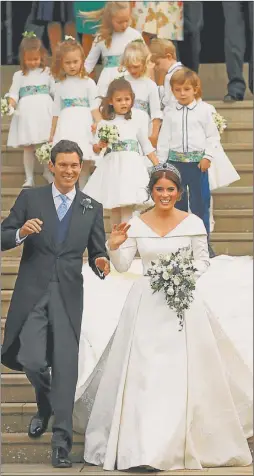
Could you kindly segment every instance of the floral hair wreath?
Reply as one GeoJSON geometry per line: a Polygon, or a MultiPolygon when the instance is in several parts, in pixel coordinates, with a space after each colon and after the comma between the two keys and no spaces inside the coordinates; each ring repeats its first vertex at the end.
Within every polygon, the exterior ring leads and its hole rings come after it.
{"type": "Polygon", "coordinates": [[[36,34],[32,31],[24,31],[26,32],[22,33],[23,38],[36,38],[36,34]]]}
{"type": "Polygon", "coordinates": [[[64,40],[65,41],[70,41],[68,40],[75,41],[77,40],[75,38],[71,36],[65,35],[64,40]]]}

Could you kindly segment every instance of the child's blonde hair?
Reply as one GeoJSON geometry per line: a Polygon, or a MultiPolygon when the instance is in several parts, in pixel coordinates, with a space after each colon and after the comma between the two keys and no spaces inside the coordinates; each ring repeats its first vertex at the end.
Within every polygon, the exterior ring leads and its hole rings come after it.
{"type": "Polygon", "coordinates": [[[47,60],[47,53],[45,49],[41,40],[34,35],[33,37],[24,37],[20,43],[19,52],[20,66],[23,73],[25,75],[27,74],[29,70],[25,64],[24,57],[25,53],[31,51],[38,51],[40,55],[41,59],[40,67],[43,69],[44,72],[46,66],[47,60]]]}
{"type": "Polygon", "coordinates": [[[177,59],[175,46],[172,41],[164,39],[155,38],[151,41],[150,45],[151,57],[151,61],[154,62],[158,59],[161,58],[166,58],[167,55],[171,55],[174,60],[176,60],[177,59]]]}
{"type": "Polygon", "coordinates": [[[201,81],[197,73],[185,67],[184,67],[179,70],[175,72],[172,76],[170,80],[170,85],[173,91],[174,86],[177,84],[182,85],[186,82],[190,83],[193,88],[196,89],[195,95],[195,99],[198,99],[202,97],[201,81]]]}
{"type": "MultiPolygon", "coordinates": [[[[132,101],[131,108],[133,107],[135,96],[130,83],[124,78],[120,78],[114,80],[110,83],[108,88],[106,97],[103,97],[102,100],[101,105],[99,109],[104,120],[113,120],[115,117],[115,112],[113,107],[110,103],[112,100],[113,95],[117,92],[124,91],[129,91],[132,101]]],[[[131,109],[125,114],[125,119],[132,119],[131,109]]]]}
{"type": "MultiPolygon", "coordinates": [[[[113,32],[114,32],[111,19],[119,10],[123,10],[128,8],[131,13],[130,2],[120,2],[108,1],[103,9],[97,10],[98,11],[84,12],[80,11],[79,16],[91,21],[96,20],[101,22],[98,32],[96,36],[96,42],[103,41],[108,49],[111,45],[113,32]]],[[[131,19],[131,14],[129,18],[131,19]]]]}
{"type": "Polygon", "coordinates": [[[150,61],[151,55],[149,49],[142,39],[138,39],[129,43],[126,47],[122,56],[120,68],[122,69],[126,68],[127,70],[129,66],[134,65],[141,63],[143,67],[143,75],[146,75],[148,70],[148,65],[150,61]]]}
{"type": "Polygon", "coordinates": [[[58,43],[51,67],[51,72],[54,78],[61,81],[66,78],[66,74],[63,69],[63,58],[66,53],[77,50],[80,52],[81,58],[81,67],[79,77],[82,78],[88,77],[88,74],[85,69],[84,65],[85,57],[83,49],[79,42],[74,39],[70,38],[62,42],[58,43]]]}

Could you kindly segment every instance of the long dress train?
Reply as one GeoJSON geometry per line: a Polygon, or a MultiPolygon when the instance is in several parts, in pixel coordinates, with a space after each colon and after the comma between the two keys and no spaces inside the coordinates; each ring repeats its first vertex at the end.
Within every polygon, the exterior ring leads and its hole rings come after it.
{"type": "Polygon", "coordinates": [[[252,374],[232,338],[230,338],[197,285],[194,302],[186,313],[184,329],[179,333],[176,314],[167,306],[162,293],[152,293],[146,271],[151,261],[159,254],[167,254],[181,247],[191,246],[193,250],[198,281],[209,265],[205,232],[202,221],[190,214],[182,223],[164,237],[160,237],[137,216],[132,219],[128,239],[120,249],[109,254],[114,265],[121,272],[128,270],[138,248],[142,261],[144,275],[134,281],[124,305],[118,326],[97,364],[79,390],[74,412],[74,427],[85,434],[85,461],[102,466],[108,470],[118,469],[122,470],[132,467],[146,465],[160,470],[189,469],[218,466],[243,466],[251,463],[251,456],[246,439],[252,435],[252,374]]]}

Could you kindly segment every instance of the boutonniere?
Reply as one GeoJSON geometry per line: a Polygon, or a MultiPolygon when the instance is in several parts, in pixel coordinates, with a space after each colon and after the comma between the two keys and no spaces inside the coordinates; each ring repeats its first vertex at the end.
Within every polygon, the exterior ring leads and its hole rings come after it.
{"type": "Polygon", "coordinates": [[[83,213],[82,211],[83,215],[87,209],[93,209],[93,206],[91,204],[91,199],[89,198],[84,198],[86,199],[82,199],[80,203],[83,208],[83,213]]]}

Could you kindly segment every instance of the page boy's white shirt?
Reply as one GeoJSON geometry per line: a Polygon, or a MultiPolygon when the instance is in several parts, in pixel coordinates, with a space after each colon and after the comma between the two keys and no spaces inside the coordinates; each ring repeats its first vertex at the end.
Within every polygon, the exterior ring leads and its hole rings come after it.
{"type": "MultiPolygon", "coordinates": [[[[177,62],[169,68],[164,80],[164,86],[159,86],[159,91],[162,107],[165,108],[172,106],[176,103],[176,100],[172,92],[172,90],[170,84],[170,80],[173,74],[177,71],[183,68],[183,64],[181,62],[177,62]]],[[[166,112],[165,110],[164,108],[164,112],[166,112]]]]}
{"type": "Polygon", "coordinates": [[[158,140],[157,153],[160,162],[165,162],[168,158],[169,149],[179,152],[205,151],[205,157],[212,161],[214,155],[220,143],[220,136],[212,116],[211,112],[202,101],[197,102],[195,99],[190,105],[184,106],[178,103],[167,111],[164,117],[158,140]]]}

